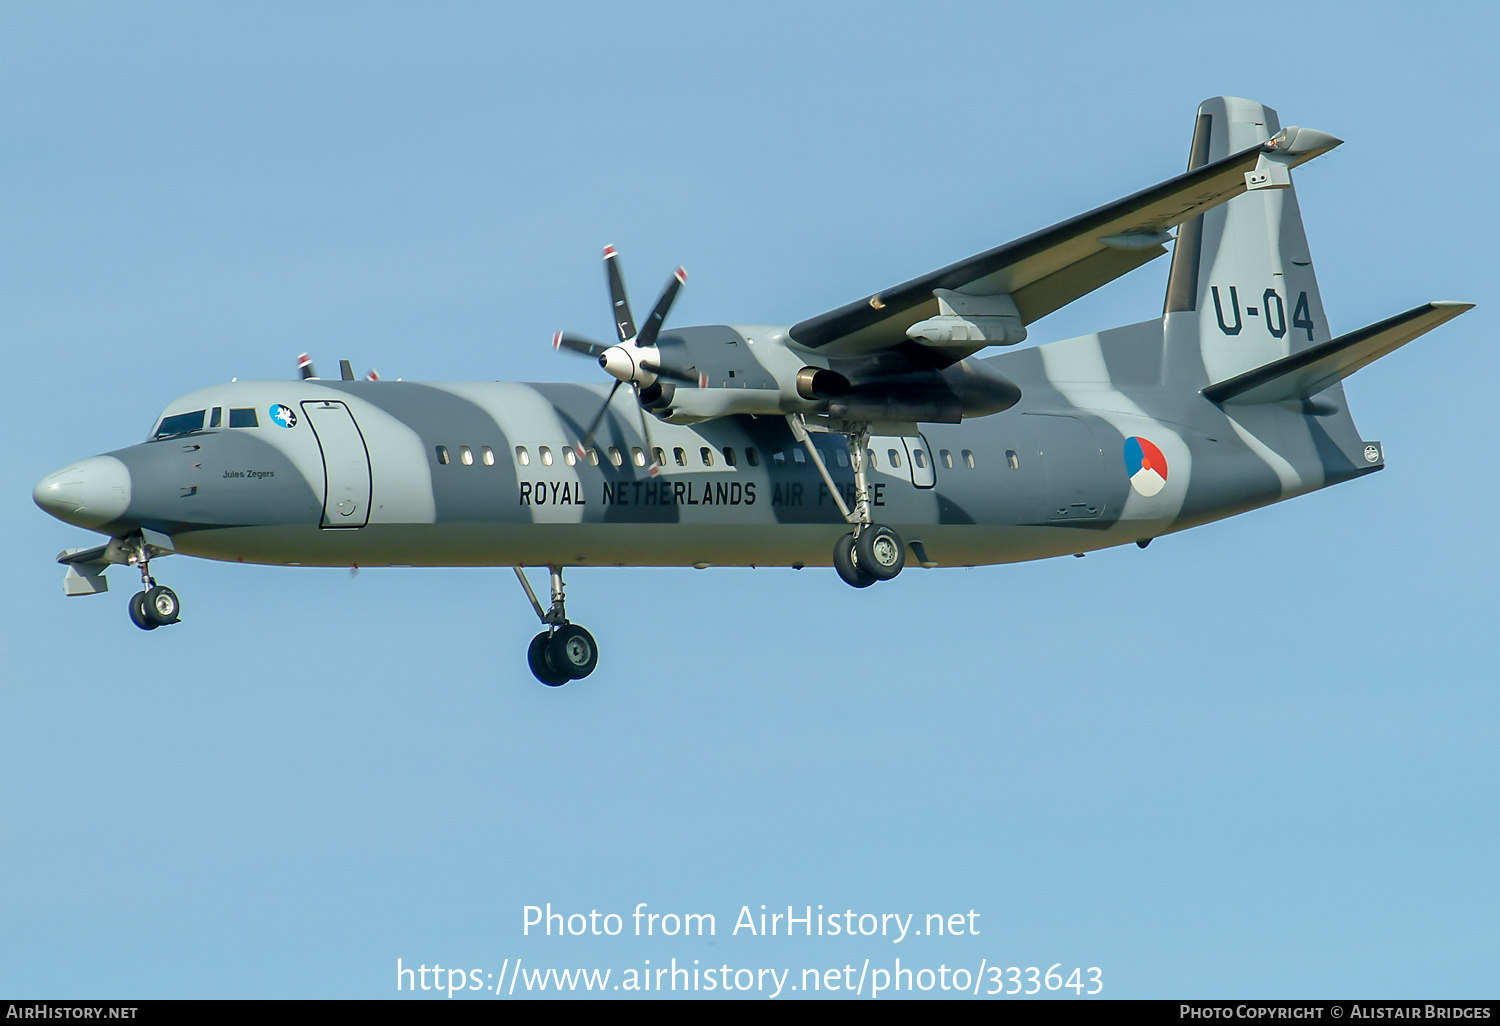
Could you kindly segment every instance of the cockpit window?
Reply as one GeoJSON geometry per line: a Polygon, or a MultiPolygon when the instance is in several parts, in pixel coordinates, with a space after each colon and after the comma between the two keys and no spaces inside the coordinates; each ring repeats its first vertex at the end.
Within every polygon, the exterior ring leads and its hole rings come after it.
{"type": "Polygon", "coordinates": [[[199,410],[193,412],[170,416],[163,419],[153,437],[158,439],[195,431],[203,430],[206,410],[199,410]]]}
{"type": "Polygon", "coordinates": [[[229,428],[253,428],[258,427],[257,410],[252,408],[244,409],[231,409],[229,413],[229,428]]]}

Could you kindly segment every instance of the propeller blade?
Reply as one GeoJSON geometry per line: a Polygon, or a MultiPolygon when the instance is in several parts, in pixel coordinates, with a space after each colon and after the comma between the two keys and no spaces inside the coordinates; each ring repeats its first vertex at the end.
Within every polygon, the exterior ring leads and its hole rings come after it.
{"type": "Polygon", "coordinates": [[[633,384],[635,395],[641,419],[642,433],[645,446],[645,451],[649,464],[648,477],[656,477],[662,469],[662,464],[657,461],[655,453],[655,448],[649,432],[648,422],[650,417],[641,398],[641,388],[639,384],[633,384]]]}
{"type": "Polygon", "coordinates": [[[304,380],[316,379],[315,371],[309,354],[304,353],[299,356],[297,364],[300,378],[304,380]]]}
{"type": "Polygon", "coordinates": [[[567,332],[559,332],[554,335],[553,344],[555,350],[565,349],[574,352],[596,358],[604,353],[608,347],[584,337],[567,332]]]}
{"type": "Polygon", "coordinates": [[[625,342],[636,335],[636,329],[629,305],[621,272],[619,268],[617,250],[611,245],[604,247],[604,258],[608,285],[611,299],[613,318],[620,342],[625,342]]]}
{"type": "Polygon", "coordinates": [[[655,345],[662,324],[686,278],[686,271],[680,265],[667,285],[637,337],[637,344],[642,347],[650,347],[655,345]]]}
{"type": "Polygon", "coordinates": [[[658,377],[706,388],[706,376],[704,375],[670,365],[660,365],[653,363],[643,363],[645,367],[658,377]]]}
{"type": "Polygon", "coordinates": [[[585,451],[592,443],[595,432],[608,410],[616,391],[623,382],[617,379],[608,394],[605,401],[585,432],[584,437],[577,450],[580,459],[585,458],[585,451]]]}
{"type": "Polygon", "coordinates": [[[365,376],[367,381],[375,382],[380,380],[377,369],[371,368],[365,376]]]}

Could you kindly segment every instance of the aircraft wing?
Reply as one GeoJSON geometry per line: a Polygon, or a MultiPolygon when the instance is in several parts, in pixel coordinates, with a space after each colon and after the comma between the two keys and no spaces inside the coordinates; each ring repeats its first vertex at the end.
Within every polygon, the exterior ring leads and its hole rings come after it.
{"type": "MultiPolygon", "coordinates": [[[[1252,188],[1274,188],[1284,180],[1285,171],[1338,145],[1340,140],[1320,132],[1293,128],[1268,143],[1251,147],[1104,206],[828,312],[800,321],[789,330],[794,343],[831,357],[858,357],[888,350],[912,341],[907,330],[942,313],[991,315],[986,323],[1016,322],[1007,343],[1025,338],[1021,328],[1166,252],[1167,230],[1252,188]],[[942,308],[935,290],[946,290],[942,308]],[[1275,165],[1265,181],[1268,159],[1275,165]]],[[[969,336],[930,346],[954,361],[1002,340],[969,336]]],[[[929,346],[921,336],[916,343],[929,346]]]]}

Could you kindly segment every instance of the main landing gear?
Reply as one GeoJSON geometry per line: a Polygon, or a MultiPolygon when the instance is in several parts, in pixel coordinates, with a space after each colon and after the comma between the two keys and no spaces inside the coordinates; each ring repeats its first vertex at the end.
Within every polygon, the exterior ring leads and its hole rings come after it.
{"type": "Polygon", "coordinates": [[[591,634],[580,626],[568,622],[565,611],[564,587],[561,566],[549,566],[551,590],[551,606],[544,610],[521,569],[514,568],[518,578],[539,618],[547,628],[533,638],[528,648],[527,659],[531,670],[538,680],[549,687],[558,687],[572,680],[585,678],[594,671],[598,660],[597,644],[591,634]]]}
{"type": "Polygon", "coordinates": [[[128,604],[128,610],[131,621],[140,629],[150,631],[162,626],[179,622],[180,603],[175,593],[169,588],[158,585],[149,572],[149,562],[143,542],[135,561],[140,567],[143,590],[132,596],[128,604]]]}
{"type": "Polygon", "coordinates": [[[833,564],[841,579],[854,588],[865,588],[879,581],[892,579],[900,573],[905,563],[904,546],[896,532],[882,525],[869,524],[839,538],[834,547],[833,564]]]}
{"type": "Polygon", "coordinates": [[[877,582],[895,578],[903,569],[905,562],[905,544],[893,529],[872,522],[868,475],[869,423],[846,423],[844,430],[847,438],[851,465],[855,476],[855,510],[849,511],[809,435],[806,421],[798,415],[789,415],[787,419],[794,435],[806,448],[814,466],[818,469],[830,494],[847,521],[854,526],[854,531],[839,538],[834,547],[833,564],[840,578],[852,587],[865,588],[877,582]]]}

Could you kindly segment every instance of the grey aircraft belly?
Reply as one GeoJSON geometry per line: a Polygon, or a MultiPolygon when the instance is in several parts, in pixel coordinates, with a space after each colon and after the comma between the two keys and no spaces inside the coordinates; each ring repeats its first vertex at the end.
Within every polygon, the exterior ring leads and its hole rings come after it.
{"type": "Polygon", "coordinates": [[[1324,314],[1289,172],[1340,143],[1322,131],[1280,127],[1275,111],[1250,101],[1220,96],[1199,107],[1186,173],[1075,218],[797,324],[662,328],[685,274],[679,270],[638,330],[612,247],[604,256],[618,339],[608,345],[560,332],[553,345],[597,359],[613,385],[359,381],[344,361],[341,378],[280,381],[234,382],[192,392],[166,407],[147,441],[77,462],[41,480],[33,495],[47,513],[107,536],[105,543],[63,552],[67,595],[103,593],[108,565],[136,565],[144,582],[128,611],[145,631],[179,621],[178,597],[151,577],[150,561],[167,554],[290,566],[512,566],[544,627],[527,654],[534,674],[553,687],[591,673],[599,657],[592,636],[566,618],[561,569],[567,566],[832,566],[855,588],[894,578],[910,559],[927,568],[1013,562],[1138,543],[1383,469],[1383,449],[1357,432],[1342,390],[1342,378],[1471,307],[1435,301],[1335,338],[1324,314]],[[1163,316],[1089,335],[980,357],[982,349],[1023,343],[1029,323],[1168,251],[1173,246],[1163,316]],[[550,567],[551,604],[538,601],[521,567],[550,567]]]}

